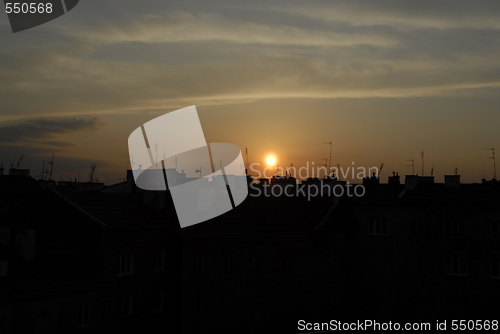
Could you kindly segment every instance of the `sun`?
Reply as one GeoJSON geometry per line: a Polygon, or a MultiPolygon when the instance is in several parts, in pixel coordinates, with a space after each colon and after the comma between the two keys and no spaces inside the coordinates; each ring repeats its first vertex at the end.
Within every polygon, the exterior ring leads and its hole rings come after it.
{"type": "Polygon", "coordinates": [[[277,160],[275,156],[271,155],[269,155],[266,157],[266,161],[267,165],[271,166],[275,165],[277,160]]]}

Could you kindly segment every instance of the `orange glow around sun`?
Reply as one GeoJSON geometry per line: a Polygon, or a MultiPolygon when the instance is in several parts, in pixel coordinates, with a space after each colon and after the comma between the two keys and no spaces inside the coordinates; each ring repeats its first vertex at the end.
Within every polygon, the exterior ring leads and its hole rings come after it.
{"type": "Polygon", "coordinates": [[[266,158],[266,161],[267,165],[272,166],[274,166],[275,165],[277,161],[276,157],[272,155],[268,155],[266,158]]]}

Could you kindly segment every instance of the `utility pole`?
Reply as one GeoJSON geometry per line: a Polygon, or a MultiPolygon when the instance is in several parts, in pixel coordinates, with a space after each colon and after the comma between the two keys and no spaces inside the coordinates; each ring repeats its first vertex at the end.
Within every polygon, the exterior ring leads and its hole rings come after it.
{"type": "Polygon", "coordinates": [[[54,158],[54,153],[52,156],[52,160],[49,162],[48,162],[51,166],[49,177],[49,181],[53,180],[52,179],[53,168],[54,158]]]}
{"type": "Polygon", "coordinates": [[[493,161],[493,169],[494,171],[493,176],[493,180],[495,180],[497,179],[496,174],[496,166],[495,153],[495,149],[493,148],[487,148],[482,150],[488,150],[492,151],[492,157],[488,157],[488,159],[492,159],[493,161]]]}
{"type": "Polygon", "coordinates": [[[328,163],[328,173],[326,174],[330,175],[331,163],[332,146],[332,141],[331,141],[327,143],[322,143],[325,144],[330,145],[330,153],[328,163]]]}
{"type": "Polygon", "coordinates": [[[424,176],[424,151],[421,152],[422,165],[422,169],[421,176],[424,176]]]}

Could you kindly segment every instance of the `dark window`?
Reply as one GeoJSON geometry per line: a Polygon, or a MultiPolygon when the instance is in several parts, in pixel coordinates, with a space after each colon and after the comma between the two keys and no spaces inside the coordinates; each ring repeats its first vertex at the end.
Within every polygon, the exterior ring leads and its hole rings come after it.
{"type": "Polygon", "coordinates": [[[453,256],[447,258],[447,267],[448,275],[459,276],[466,276],[467,274],[467,261],[465,257],[453,256]]]}
{"type": "Polygon", "coordinates": [[[460,221],[449,220],[445,221],[445,225],[444,234],[446,238],[465,238],[466,232],[465,234],[465,229],[466,225],[464,221],[460,221]]]}
{"type": "Polygon", "coordinates": [[[118,255],[118,276],[128,275],[132,275],[133,273],[134,261],[134,257],[132,253],[127,253],[123,254],[118,255]]]}
{"type": "Polygon", "coordinates": [[[157,271],[161,271],[165,270],[165,250],[161,250],[157,252],[156,251],[155,260],[155,270],[157,271]]]}
{"type": "Polygon", "coordinates": [[[369,234],[374,235],[386,235],[386,221],[385,219],[375,218],[371,218],[369,221],[369,234]]]}
{"type": "Polygon", "coordinates": [[[82,303],[84,304],[80,304],[78,310],[78,327],[85,327],[89,325],[89,321],[90,305],[87,303],[82,303]]]}
{"type": "Polygon", "coordinates": [[[498,221],[494,222],[491,222],[491,238],[494,239],[500,239],[500,222],[498,221]]]}
{"type": "Polygon", "coordinates": [[[424,224],[422,220],[419,220],[414,219],[410,220],[410,227],[411,235],[414,236],[423,236],[424,234],[424,224]]]}

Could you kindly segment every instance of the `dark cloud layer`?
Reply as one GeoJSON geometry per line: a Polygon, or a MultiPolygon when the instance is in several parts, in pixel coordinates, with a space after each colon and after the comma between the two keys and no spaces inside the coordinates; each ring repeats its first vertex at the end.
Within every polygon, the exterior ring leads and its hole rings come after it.
{"type": "MultiPolygon", "coordinates": [[[[83,130],[97,129],[100,123],[100,119],[97,117],[89,119],[55,119],[57,118],[49,119],[50,118],[33,119],[0,127],[0,143],[13,143],[20,142],[24,140],[38,140],[52,136],[52,135],[61,134],[83,130]]],[[[45,141],[46,144],[54,146],[66,146],[71,144],[60,141],[45,141]]]]}

